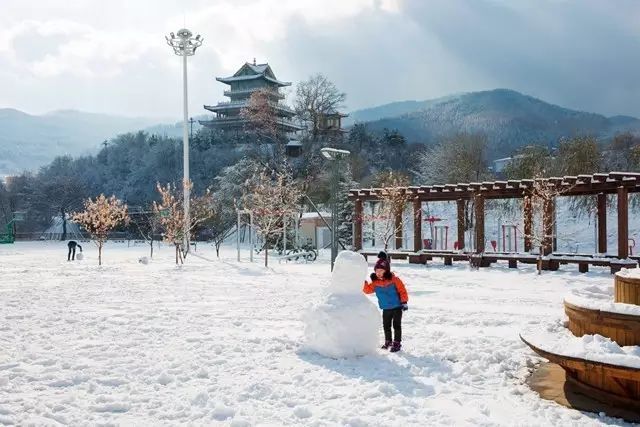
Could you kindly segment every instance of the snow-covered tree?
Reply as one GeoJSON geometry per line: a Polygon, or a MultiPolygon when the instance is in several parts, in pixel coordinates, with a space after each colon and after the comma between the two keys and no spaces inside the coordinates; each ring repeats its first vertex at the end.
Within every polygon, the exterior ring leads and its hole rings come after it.
{"type": "Polygon", "coordinates": [[[293,180],[290,173],[284,168],[278,172],[266,168],[255,174],[249,182],[242,200],[243,208],[250,210],[253,214],[255,228],[257,233],[265,242],[264,250],[265,254],[265,267],[268,266],[268,259],[269,239],[281,233],[283,225],[283,216],[290,216],[298,211],[298,204],[302,195],[299,184],[293,180]]]}
{"type": "Polygon", "coordinates": [[[102,249],[110,231],[119,225],[128,223],[129,219],[126,206],[114,196],[108,198],[102,194],[94,200],[88,198],[84,204],[84,211],[73,214],[71,219],[84,227],[89,233],[92,239],[97,245],[99,253],[99,266],[101,262],[102,249]]]}
{"type": "MultiPolygon", "coordinates": [[[[185,222],[183,204],[182,206],[183,194],[181,190],[177,189],[175,185],[168,184],[164,187],[157,183],[157,189],[161,197],[161,202],[154,202],[153,206],[154,212],[158,214],[160,218],[160,222],[164,231],[163,240],[174,245],[175,249],[175,260],[176,264],[183,263],[186,252],[186,248],[182,248],[184,236],[184,228],[185,222]]],[[[191,197],[189,205],[190,206],[189,213],[190,218],[189,225],[189,230],[190,238],[199,226],[213,215],[213,197],[208,189],[202,196],[191,197]]],[[[193,186],[190,182],[185,185],[193,186]]]]}

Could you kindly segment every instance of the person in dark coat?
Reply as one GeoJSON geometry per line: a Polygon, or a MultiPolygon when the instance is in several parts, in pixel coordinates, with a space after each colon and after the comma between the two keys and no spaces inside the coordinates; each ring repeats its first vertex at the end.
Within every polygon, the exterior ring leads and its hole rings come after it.
{"type": "Polygon", "coordinates": [[[72,240],[68,242],[68,261],[73,260],[75,260],[76,252],[76,247],[80,249],[79,250],[82,254],[82,246],[77,243],[77,242],[72,240]]]}

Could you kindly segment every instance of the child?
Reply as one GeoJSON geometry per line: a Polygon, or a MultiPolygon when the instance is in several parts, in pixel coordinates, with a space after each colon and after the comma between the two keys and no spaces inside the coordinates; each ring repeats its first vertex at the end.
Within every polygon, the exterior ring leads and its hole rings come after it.
{"type": "Polygon", "coordinates": [[[365,281],[363,291],[367,294],[375,293],[378,299],[379,306],[383,311],[383,326],[385,337],[385,343],[381,349],[388,349],[392,352],[400,351],[401,347],[401,326],[402,312],[407,310],[408,295],[405,287],[403,283],[397,276],[390,272],[389,260],[380,258],[376,263],[374,268],[375,272],[371,274],[371,283],[365,281]],[[393,324],[394,339],[392,343],[391,328],[393,324]]]}

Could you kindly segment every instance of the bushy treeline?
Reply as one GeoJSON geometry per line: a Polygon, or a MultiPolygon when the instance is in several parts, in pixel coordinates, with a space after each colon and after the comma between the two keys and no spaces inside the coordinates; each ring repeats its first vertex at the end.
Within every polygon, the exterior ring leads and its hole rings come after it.
{"type": "MultiPolygon", "coordinates": [[[[561,140],[553,146],[531,144],[513,153],[513,157],[501,173],[495,173],[488,157],[487,139],[484,135],[462,133],[449,136],[430,146],[408,143],[399,132],[387,129],[377,133],[370,132],[365,124],[356,124],[343,137],[330,139],[315,134],[302,138],[303,148],[300,157],[284,156],[284,140],[269,145],[249,134],[225,134],[203,129],[191,138],[190,174],[196,195],[210,188],[219,205],[228,211],[229,222],[233,221],[234,201],[241,197],[243,186],[257,166],[274,166],[278,163],[288,164],[294,178],[301,182],[304,193],[317,205],[325,205],[330,199],[330,167],[319,151],[325,145],[349,150],[351,154],[341,170],[341,212],[346,218],[351,206],[346,199],[348,188],[355,186],[367,187],[383,184],[383,174],[390,171],[401,175],[414,184],[454,183],[503,178],[512,179],[550,176],[588,174],[613,170],[640,171],[640,138],[630,134],[619,134],[610,141],[599,141],[595,137],[581,136],[561,140]]],[[[35,173],[25,173],[0,181],[0,226],[8,222],[15,211],[26,212],[25,221],[17,225],[20,233],[40,233],[49,226],[53,217],[63,218],[81,208],[84,199],[102,194],[114,195],[133,209],[149,210],[154,200],[158,200],[157,184],[182,184],[182,141],[139,132],[115,137],[96,155],[73,158],[68,156],[59,157],[35,173]]],[[[345,225],[345,241],[349,234],[345,225]]]]}

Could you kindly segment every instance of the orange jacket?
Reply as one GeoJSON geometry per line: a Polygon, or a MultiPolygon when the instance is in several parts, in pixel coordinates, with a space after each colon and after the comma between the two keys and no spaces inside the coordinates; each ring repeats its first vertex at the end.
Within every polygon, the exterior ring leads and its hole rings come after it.
{"type": "Polygon", "coordinates": [[[408,302],[408,293],[402,281],[393,273],[391,279],[379,279],[373,280],[371,283],[364,281],[363,292],[369,294],[375,293],[378,298],[379,305],[381,309],[392,309],[408,302]]]}

